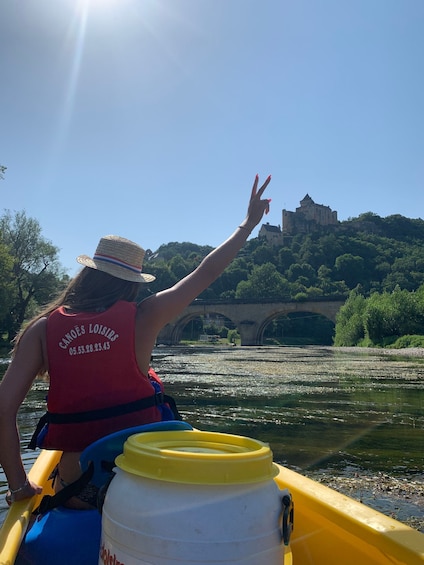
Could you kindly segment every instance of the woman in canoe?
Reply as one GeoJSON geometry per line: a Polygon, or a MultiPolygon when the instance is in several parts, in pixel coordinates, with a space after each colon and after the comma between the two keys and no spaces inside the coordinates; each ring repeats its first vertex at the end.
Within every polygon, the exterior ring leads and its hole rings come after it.
{"type": "MultiPolygon", "coordinates": [[[[140,284],[154,280],[153,276],[142,272],[144,250],[135,243],[117,236],[107,236],[101,239],[93,257],[79,256],[77,260],[84,267],[58,299],[32,320],[17,336],[10,365],[0,385],[0,462],[7,477],[9,488],[6,498],[8,504],[41,493],[41,488],[28,479],[21,457],[19,435],[16,420],[18,410],[36,377],[44,372],[49,375],[48,422],[38,434],[37,445],[43,448],[61,450],[63,454],[55,474],[53,486],[56,493],[82,476],[79,461],[81,452],[92,442],[110,433],[133,426],[173,418],[169,405],[163,398],[162,384],[150,366],[151,356],[159,331],[180,313],[221,274],[242,247],[251,232],[269,210],[269,200],[261,198],[271,177],[258,189],[259,180],[256,176],[252,189],[246,217],[231,236],[207,256],[194,271],[171,287],[150,296],[139,304],[135,302],[140,284]]],[[[65,505],[74,508],[92,508],[95,495],[88,486],[77,495],[70,498],[65,505]]]]}

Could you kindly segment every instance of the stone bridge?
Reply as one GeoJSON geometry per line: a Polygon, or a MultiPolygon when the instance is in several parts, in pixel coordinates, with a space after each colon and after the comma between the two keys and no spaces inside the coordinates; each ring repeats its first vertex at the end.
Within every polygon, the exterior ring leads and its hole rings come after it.
{"type": "Polygon", "coordinates": [[[227,318],[233,322],[241,337],[241,345],[248,346],[259,345],[263,344],[263,336],[266,326],[275,318],[293,313],[308,312],[322,315],[334,322],[338,311],[346,300],[342,298],[328,300],[295,301],[279,302],[267,302],[255,303],[249,302],[227,301],[196,300],[191,304],[176,318],[162,329],[157,340],[158,344],[176,345],[180,342],[184,327],[193,319],[211,314],[218,314],[227,318]]]}

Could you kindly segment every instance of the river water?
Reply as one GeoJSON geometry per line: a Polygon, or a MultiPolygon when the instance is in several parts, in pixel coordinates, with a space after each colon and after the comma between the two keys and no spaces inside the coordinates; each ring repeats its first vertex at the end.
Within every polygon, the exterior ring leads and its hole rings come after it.
{"type": "MultiPolygon", "coordinates": [[[[152,364],[165,383],[167,393],[175,397],[183,418],[199,429],[240,434],[270,443],[276,461],[334,487],[393,517],[424,530],[424,360],[424,356],[387,355],[375,350],[341,350],[329,347],[157,347],[152,364]]],[[[43,411],[47,384],[43,382],[36,382],[20,412],[19,418],[23,447],[27,443],[35,422],[43,411]]],[[[0,522],[4,519],[6,482],[0,471],[0,522]]],[[[25,465],[29,468],[37,455],[24,450],[25,465]]]]}

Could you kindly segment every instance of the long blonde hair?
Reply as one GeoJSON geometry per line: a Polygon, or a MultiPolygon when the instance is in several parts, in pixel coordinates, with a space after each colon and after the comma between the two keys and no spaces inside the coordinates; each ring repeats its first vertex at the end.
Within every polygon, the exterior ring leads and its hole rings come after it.
{"type": "Polygon", "coordinates": [[[63,306],[75,312],[85,312],[105,310],[120,300],[132,302],[136,300],[138,294],[140,289],[140,283],[123,280],[101,271],[87,267],[84,267],[76,277],[71,281],[67,287],[57,298],[47,305],[21,329],[14,340],[14,346],[12,352],[13,357],[25,332],[36,322],[42,318],[47,317],[55,310],[59,307],[63,306]]]}

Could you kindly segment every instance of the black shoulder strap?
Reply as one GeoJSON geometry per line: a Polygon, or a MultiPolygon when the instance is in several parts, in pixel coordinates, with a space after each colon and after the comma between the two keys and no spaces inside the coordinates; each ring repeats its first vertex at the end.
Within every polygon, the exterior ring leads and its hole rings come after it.
{"type": "Polygon", "coordinates": [[[52,509],[62,505],[70,498],[80,493],[85,486],[89,483],[94,473],[94,463],[90,462],[87,469],[83,473],[79,479],[65,487],[53,495],[45,495],[42,499],[37,509],[33,512],[35,515],[44,514],[52,509]]]}
{"type": "Polygon", "coordinates": [[[182,420],[182,418],[179,412],[175,401],[173,397],[164,394],[164,402],[169,405],[170,408],[174,416],[175,420],[183,421],[182,420]]]}
{"type": "Polygon", "coordinates": [[[31,449],[35,450],[37,447],[37,439],[42,430],[44,426],[48,424],[49,419],[48,418],[49,415],[47,411],[39,420],[36,427],[34,432],[28,445],[28,448],[31,449]]]}

